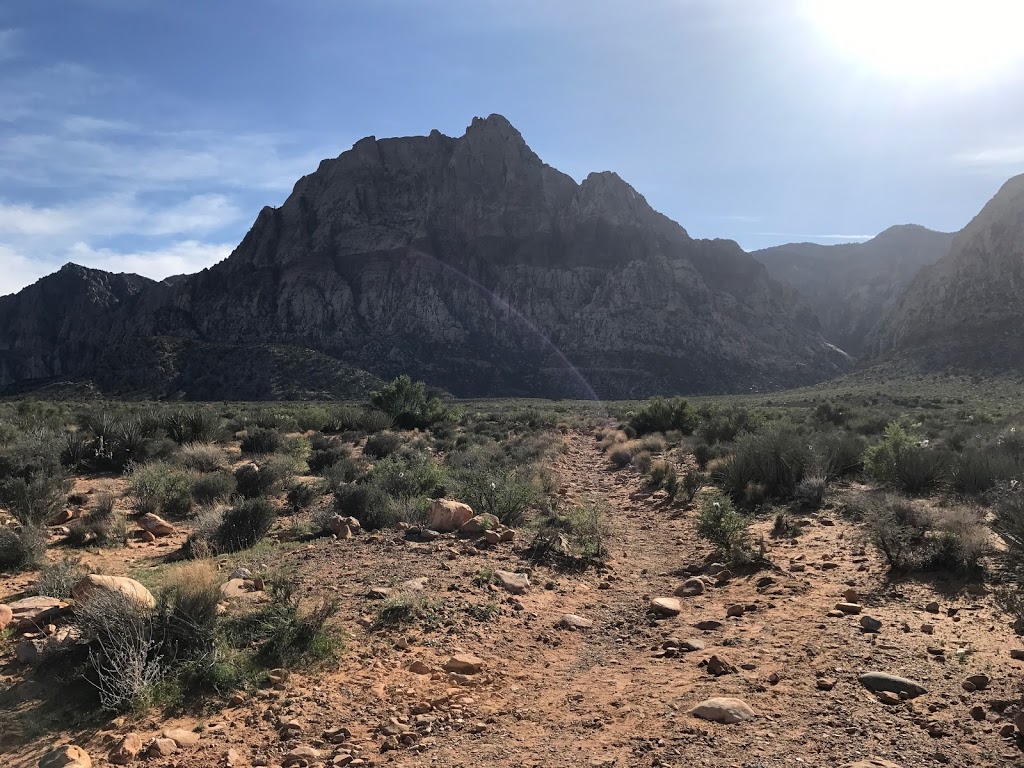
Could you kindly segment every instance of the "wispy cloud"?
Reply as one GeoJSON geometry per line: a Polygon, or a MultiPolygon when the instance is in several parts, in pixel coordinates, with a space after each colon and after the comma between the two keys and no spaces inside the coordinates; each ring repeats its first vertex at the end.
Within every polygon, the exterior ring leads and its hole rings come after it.
{"type": "Polygon", "coordinates": [[[17,57],[20,53],[20,29],[4,28],[0,30],[0,60],[5,60],[17,57]]]}
{"type": "Polygon", "coordinates": [[[847,241],[862,241],[872,239],[876,235],[864,234],[816,234],[785,232],[763,232],[755,232],[750,234],[761,236],[786,238],[792,240],[824,240],[847,241]]]}
{"type": "Polygon", "coordinates": [[[956,163],[977,168],[987,168],[1003,172],[1009,166],[1024,166],[1024,138],[1017,142],[961,153],[954,155],[953,160],[956,163]]]}

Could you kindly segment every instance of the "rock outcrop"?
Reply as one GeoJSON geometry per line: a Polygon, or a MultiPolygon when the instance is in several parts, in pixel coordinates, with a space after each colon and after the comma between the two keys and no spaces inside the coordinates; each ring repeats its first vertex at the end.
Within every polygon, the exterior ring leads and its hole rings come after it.
{"type": "Polygon", "coordinates": [[[847,243],[829,246],[812,243],[792,243],[752,252],[752,256],[765,265],[771,277],[794,288],[810,303],[820,321],[823,337],[855,357],[862,357],[868,350],[868,339],[880,319],[893,307],[921,268],[935,263],[949,253],[955,234],[932,231],[916,225],[893,226],[864,243],[847,243]]]}
{"type": "Polygon", "coordinates": [[[1024,174],[1008,180],[995,196],[955,238],[950,253],[936,264],[921,271],[872,337],[873,351],[879,354],[909,356],[927,370],[960,369],[975,371],[1020,371],[1024,365],[1024,337],[1020,330],[1024,321],[1024,174]]]}
{"type": "MultiPolygon", "coordinates": [[[[474,120],[462,137],[365,138],[300,181],[281,208],[264,208],[240,245],[225,261],[194,275],[160,283],[116,275],[126,287],[103,302],[87,302],[92,287],[79,288],[53,330],[38,297],[54,276],[0,301],[0,387],[65,375],[112,381],[105,389],[213,399],[303,396],[333,387],[342,378],[354,389],[405,372],[459,395],[527,395],[626,398],[658,393],[763,391],[822,380],[843,371],[849,360],[822,339],[812,311],[733,241],[693,239],[614,173],[593,173],[580,184],[541,161],[507,119],[496,115],[474,120]],[[267,358],[278,361],[273,375],[266,374],[267,358]]],[[[115,275],[89,281],[115,282],[115,275]]]]}

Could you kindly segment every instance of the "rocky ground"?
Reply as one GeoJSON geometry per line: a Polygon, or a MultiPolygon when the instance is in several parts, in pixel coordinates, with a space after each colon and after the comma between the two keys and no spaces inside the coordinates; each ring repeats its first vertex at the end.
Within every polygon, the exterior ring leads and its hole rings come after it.
{"type": "MultiPolygon", "coordinates": [[[[1,647],[0,702],[10,731],[1,739],[4,766],[34,766],[54,746],[75,744],[101,766],[121,758],[156,767],[351,765],[682,766],[773,768],[780,766],[1011,766],[1023,761],[1013,720],[1021,711],[1022,646],[983,583],[893,581],[859,529],[842,515],[844,488],[826,509],[801,520],[800,534],[789,540],[769,536],[770,521],[758,524],[772,567],[754,572],[727,572],[709,561],[710,550],[694,533],[694,509],[668,506],[632,469],[614,470],[588,434],[570,433],[556,461],[566,501],[601,500],[608,506],[607,566],[567,572],[526,558],[527,531],[496,545],[449,535],[418,543],[395,531],[285,544],[221,563],[224,570],[242,566],[281,569],[295,577],[305,598],[338,597],[346,648],[331,668],[275,673],[271,685],[196,715],[169,718],[156,711],[78,727],[74,701],[55,702],[46,695],[50,678],[15,660],[13,642],[1,647]],[[376,622],[387,589],[423,595],[423,614],[416,622],[381,628],[376,622]],[[505,572],[529,574],[526,589],[505,572]],[[709,698],[739,699],[719,703],[693,710],[709,698]]],[[[169,549],[163,539],[100,555],[107,572],[138,577],[161,570],[169,549]]],[[[25,579],[0,579],[0,602],[11,602],[27,585],[25,579]]],[[[232,601],[266,599],[246,581],[236,584],[232,601]]]]}

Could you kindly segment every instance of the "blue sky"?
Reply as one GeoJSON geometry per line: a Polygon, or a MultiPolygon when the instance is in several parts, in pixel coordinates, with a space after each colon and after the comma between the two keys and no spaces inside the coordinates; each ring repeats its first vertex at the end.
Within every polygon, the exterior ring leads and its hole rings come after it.
{"type": "MultiPolygon", "coordinates": [[[[748,249],[794,240],[833,242],[874,234],[893,224],[912,222],[947,231],[962,227],[1009,176],[1024,171],[1024,53],[975,78],[906,76],[873,66],[872,57],[845,50],[798,0],[225,0],[37,0],[0,6],[0,294],[17,290],[68,261],[158,277],[200,269],[228,255],[264,205],[280,205],[298,178],[366,135],[461,134],[475,115],[505,114],[544,160],[578,179],[595,170],[614,170],[696,237],[731,237],[748,249]]],[[[949,52],[969,62],[980,48],[949,52]]]]}

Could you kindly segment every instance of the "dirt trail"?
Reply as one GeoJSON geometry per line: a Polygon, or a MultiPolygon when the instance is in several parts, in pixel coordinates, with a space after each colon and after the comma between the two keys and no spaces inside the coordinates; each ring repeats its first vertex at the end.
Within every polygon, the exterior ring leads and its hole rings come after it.
{"type": "MultiPolygon", "coordinates": [[[[336,671],[294,674],[281,690],[261,690],[242,704],[203,718],[184,718],[173,723],[190,728],[201,722],[205,735],[195,751],[146,764],[182,768],[222,765],[226,748],[233,747],[253,765],[281,766],[282,755],[297,745],[313,745],[328,759],[335,751],[320,735],[334,726],[350,728],[359,761],[400,766],[688,766],[725,767],[838,766],[876,754],[904,767],[1019,765],[1021,751],[997,732],[1017,708],[1022,663],[1009,659],[1008,648],[1020,646],[988,596],[964,592],[958,584],[891,583],[857,528],[833,508],[806,517],[795,540],[770,539],[770,520],[756,524],[774,568],[740,574],[696,597],[683,597],[680,616],[656,620],[646,612],[651,596],[670,596],[691,569],[706,561],[710,550],[693,533],[695,511],[653,496],[635,469],[614,470],[589,434],[570,433],[555,460],[566,504],[600,499],[610,512],[609,566],[577,573],[536,566],[527,593],[516,597],[474,581],[487,569],[528,569],[517,548],[478,549],[449,537],[418,545],[391,531],[338,542],[323,540],[276,553],[274,564],[294,575],[306,596],[340,598],[348,648],[336,671]],[[436,629],[367,630],[360,624],[380,606],[366,596],[369,586],[391,585],[426,576],[436,629]],[[448,698],[432,711],[445,715],[418,748],[380,752],[382,724],[407,723],[412,705],[448,698]],[[861,686],[856,675],[873,669],[920,680],[930,693],[909,702],[886,706],[861,686]],[[741,697],[759,716],[737,726],[713,724],[686,714],[700,700],[715,695],[741,697]],[[455,685],[440,669],[447,657],[458,651],[474,652],[487,663],[470,685],[455,685]],[[828,617],[849,587],[858,591],[865,613],[883,622],[878,634],[862,632],[858,616],[828,617]],[[705,649],[666,658],[658,652],[666,638],[701,640],[705,649]],[[566,612],[593,620],[593,629],[575,632],[555,628],[566,612]],[[701,663],[716,654],[737,671],[714,678],[701,663]],[[967,693],[960,683],[978,671],[992,678],[987,690],[967,693]],[[496,612],[490,621],[467,620],[467,605],[496,612]],[[282,739],[279,723],[297,721],[297,735],[282,739]],[[707,619],[722,622],[718,629],[703,632],[694,625],[707,619]],[[424,676],[409,669],[417,659],[435,671],[424,676]],[[728,618],[727,608],[740,603],[753,609],[728,618]],[[923,610],[930,600],[940,601],[941,614],[923,610]],[[981,722],[968,713],[977,705],[985,711],[981,722]],[[947,650],[941,657],[927,651],[930,646],[947,650]],[[934,625],[933,635],[920,631],[923,623],[934,625]]],[[[87,741],[93,756],[105,754],[113,735],[129,728],[150,736],[168,723],[156,712],[140,722],[119,724],[87,741]]]]}

